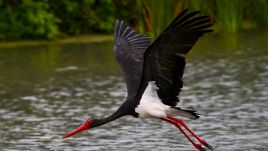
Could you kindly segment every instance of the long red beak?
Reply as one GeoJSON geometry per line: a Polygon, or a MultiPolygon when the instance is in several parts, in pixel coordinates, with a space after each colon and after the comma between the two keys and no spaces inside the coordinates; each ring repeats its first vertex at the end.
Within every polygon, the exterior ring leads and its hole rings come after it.
{"type": "Polygon", "coordinates": [[[89,127],[92,121],[90,120],[87,121],[79,127],[76,129],[67,134],[63,137],[64,139],[71,136],[76,134],[82,131],[89,129],[89,127]]]}

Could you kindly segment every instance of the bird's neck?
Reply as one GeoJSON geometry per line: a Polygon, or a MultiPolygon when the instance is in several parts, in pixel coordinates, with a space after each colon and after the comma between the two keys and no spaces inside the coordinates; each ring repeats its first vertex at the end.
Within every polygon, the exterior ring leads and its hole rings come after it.
{"type": "Polygon", "coordinates": [[[122,115],[123,117],[123,115],[116,113],[112,114],[112,115],[102,119],[96,119],[92,120],[94,121],[91,126],[91,128],[100,126],[115,120],[121,117],[122,115]]]}

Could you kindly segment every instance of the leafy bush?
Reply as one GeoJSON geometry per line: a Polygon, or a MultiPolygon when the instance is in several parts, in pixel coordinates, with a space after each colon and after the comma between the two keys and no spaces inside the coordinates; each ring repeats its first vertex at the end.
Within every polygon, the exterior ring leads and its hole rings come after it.
{"type": "Polygon", "coordinates": [[[46,4],[46,0],[42,1],[35,2],[34,0],[26,0],[21,2],[19,5],[13,5],[15,6],[10,5],[2,6],[2,9],[0,9],[0,39],[8,39],[31,38],[44,38],[51,39],[56,37],[60,34],[56,22],[57,24],[57,19],[53,14],[49,12],[49,6],[47,2],[46,4]]]}
{"type": "Polygon", "coordinates": [[[203,14],[207,14],[211,16],[213,21],[217,26],[219,32],[236,33],[240,31],[245,23],[249,23],[248,25],[264,28],[268,27],[268,0],[158,0],[73,0],[0,0],[0,40],[29,39],[52,39],[66,35],[76,35],[92,33],[107,33],[112,34],[116,18],[124,20],[136,28],[141,32],[146,34],[152,37],[156,37],[170,21],[184,8],[190,8],[194,10],[201,10],[203,14]]]}

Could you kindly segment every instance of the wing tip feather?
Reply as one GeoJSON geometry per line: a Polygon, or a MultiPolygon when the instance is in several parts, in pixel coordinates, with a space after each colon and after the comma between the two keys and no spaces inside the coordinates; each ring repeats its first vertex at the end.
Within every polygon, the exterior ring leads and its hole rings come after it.
{"type": "Polygon", "coordinates": [[[149,37],[146,36],[138,33],[134,28],[128,26],[122,21],[117,19],[115,24],[114,37],[114,43],[116,44],[123,39],[125,40],[132,45],[138,49],[146,49],[151,43],[149,37]]]}
{"type": "Polygon", "coordinates": [[[199,30],[206,29],[212,26],[211,18],[209,16],[205,15],[197,15],[202,12],[200,11],[193,11],[189,12],[188,9],[184,9],[182,12],[177,15],[177,16],[168,27],[166,30],[172,29],[174,30],[179,29],[184,27],[188,28],[187,27],[191,29],[195,29],[195,28],[199,30]],[[198,28],[198,26],[204,26],[204,28],[198,28]],[[209,26],[206,26],[207,25],[209,26]]]}

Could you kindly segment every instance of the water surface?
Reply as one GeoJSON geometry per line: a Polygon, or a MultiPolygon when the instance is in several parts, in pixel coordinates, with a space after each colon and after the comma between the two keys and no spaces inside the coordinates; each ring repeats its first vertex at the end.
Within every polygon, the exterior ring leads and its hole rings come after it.
{"type": "MultiPolygon", "coordinates": [[[[103,43],[79,44],[49,45],[0,48],[0,151],[31,150],[92,151],[96,150],[133,151],[155,150],[153,151],[180,150],[189,151],[194,149],[184,136],[172,125],[156,119],[141,120],[130,117],[124,117],[116,121],[73,137],[63,140],[62,136],[67,132],[78,126],[87,119],[94,117],[101,118],[113,113],[126,97],[126,88],[119,68],[113,57],[112,42],[101,42],[103,43]]],[[[244,150],[251,151],[268,149],[268,103],[268,49],[267,34],[253,31],[240,34],[236,37],[224,37],[217,35],[207,36],[201,40],[188,57],[184,78],[184,86],[181,96],[181,104],[192,106],[202,113],[202,117],[197,121],[184,120],[196,133],[206,139],[217,150],[235,151],[244,150]]]]}

